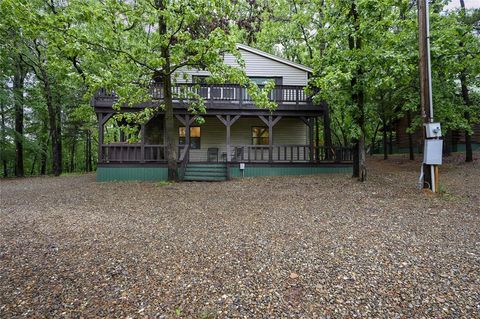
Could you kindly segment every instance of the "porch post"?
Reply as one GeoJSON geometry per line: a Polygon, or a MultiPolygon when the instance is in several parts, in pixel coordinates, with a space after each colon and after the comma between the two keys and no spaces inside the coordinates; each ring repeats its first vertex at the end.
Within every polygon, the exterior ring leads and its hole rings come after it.
{"type": "Polygon", "coordinates": [[[98,116],[98,120],[99,124],[98,129],[98,162],[101,163],[103,162],[103,141],[104,137],[103,122],[103,113],[99,113],[98,116]]]}
{"type": "Polygon", "coordinates": [[[141,124],[141,155],[140,159],[141,163],[145,163],[145,128],[145,124],[141,124]]]}
{"type": "Polygon", "coordinates": [[[185,147],[190,144],[190,115],[188,114],[186,115],[185,116],[185,147]]]}
{"type": "Polygon", "coordinates": [[[273,132],[272,117],[273,116],[269,115],[268,120],[269,138],[269,161],[270,163],[273,162],[273,132]]]}
{"type": "Polygon", "coordinates": [[[232,116],[228,115],[226,117],[227,126],[226,124],[226,149],[227,155],[226,153],[227,161],[227,162],[231,162],[231,125],[230,123],[231,117],[232,116]]]}
{"type": "Polygon", "coordinates": [[[226,115],[224,119],[222,115],[217,115],[217,118],[225,125],[226,129],[226,158],[227,162],[231,162],[231,127],[240,117],[240,115],[236,115],[232,118],[231,119],[231,115],[226,115]]]}
{"type": "Polygon", "coordinates": [[[315,118],[311,117],[308,119],[309,125],[309,138],[310,156],[310,162],[314,162],[315,158],[314,153],[314,119],[315,118]]]}
{"type": "Polygon", "coordinates": [[[259,114],[259,118],[268,126],[269,132],[269,162],[273,162],[273,128],[278,122],[282,117],[283,116],[278,116],[274,118],[273,117],[272,115],[269,115],[267,120],[264,116],[260,115],[259,114]]]}

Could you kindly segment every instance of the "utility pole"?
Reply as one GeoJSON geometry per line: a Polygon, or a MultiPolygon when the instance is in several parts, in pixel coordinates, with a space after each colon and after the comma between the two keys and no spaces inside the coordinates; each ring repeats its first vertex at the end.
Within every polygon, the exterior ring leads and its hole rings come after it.
{"type": "Polygon", "coordinates": [[[433,109],[432,86],[431,71],[430,48],[429,15],[429,9],[428,0],[418,0],[419,46],[419,65],[421,113],[424,124],[424,159],[422,166],[420,181],[423,185],[423,188],[430,189],[434,192],[438,192],[438,166],[442,161],[442,144],[440,123],[434,123],[433,118],[433,109]]]}

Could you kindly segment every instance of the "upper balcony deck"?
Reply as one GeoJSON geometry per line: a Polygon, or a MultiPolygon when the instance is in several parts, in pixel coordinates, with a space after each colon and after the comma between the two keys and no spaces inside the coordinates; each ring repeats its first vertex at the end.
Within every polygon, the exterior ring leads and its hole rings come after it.
{"type": "MultiPolygon", "coordinates": [[[[192,103],[199,95],[204,101],[207,111],[242,111],[246,112],[267,111],[259,108],[254,104],[253,100],[245,88],[239,85],[225,84],[216,85],[204,84],[178,83],[172,88],[173,102],[174,109],[179,110],[186,110],[191,102],[192,103]]],[[[278,105],[276,112],[289,112],[316,113],[321,114],[324,109],[325,105],[314,105],[312,98],[306,94],[304,86],[277,85],[269,94],[269,98],[278,105]]],[[[91,102],[95,109],[102,112],[111,109],[112,105],[117,101],[117,97],[115,93],[111,93],[104,90],[99,90],[95,95],[91,102]]],[[[122,109],[139,109],[152,106],[156,106],[164,97],[163,85],[155,83],[151,85],[149,89],[151,100],[147,102],[131,106],[123,106],[122,109]]]]}

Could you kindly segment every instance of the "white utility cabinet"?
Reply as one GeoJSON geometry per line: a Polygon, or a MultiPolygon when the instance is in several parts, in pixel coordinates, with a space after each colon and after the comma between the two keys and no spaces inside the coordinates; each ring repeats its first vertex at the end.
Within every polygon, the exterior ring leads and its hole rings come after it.
{"type": "Polygon", "coordinates": [[[424,163],[428,165],[441,165],[442,163],[443,140],[437,139],[426,139],[425,141],[424,152],[424,163]]]}

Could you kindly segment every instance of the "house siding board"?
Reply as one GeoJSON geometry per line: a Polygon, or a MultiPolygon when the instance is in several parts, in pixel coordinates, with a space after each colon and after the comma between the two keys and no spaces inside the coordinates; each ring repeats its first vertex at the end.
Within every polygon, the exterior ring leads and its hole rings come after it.
{"type": "MultiPolygon", "coordinates": [[[[240,52],[245,64],[245,71],[247,76],[256,77],[282,77],[282,85],[291,85],[306,86],[308,81],[308,72],[294,67],[268,58],[257,54],[240,49],[240,52]]],[[[184,68],[176,72],[175,76],[178,83],[192,82],[192,76],[208,76],[209,72],[201,70],[189,69],[184,68]]],[[[224,61],[227,65],[239,67],[239,65],[233,55],[229,54],[225,54],[224,61]]]]}
{"type": "MultiPolygon", "coordinates": [[[[226,154],[226,127],[215,117],[205,117],[205,122],[200,125],[201,131],[200,149],[190,149],[190,162],[198,162],[207,161],[207,152],[208,148],[219,148],[219,161],[223,161],[222,154],[226,154]]],[[[293,118],[284,117],[273,127],[273,144],[288,144],[307,145],[308,141],[307,126],[298,118],[293,118]]],[[[231,127],[231,147],[243,145],[251,145],[252,141],[251,130],[252,126],[265,126],[264,122],[257,117],[244,117],[237,120],[231,127]]],[[[268,160],[268,150],[265,150],[263,155],[265,160],[268,160]]],[[[175,124],[177,128],[183,125],[176,119],[175,124]]],[[[176,139],[178,142],[178,129],[176,129],[176,139]]],[[[274,150],[273,157],[275,158],[278,156],[274,150]]],[[[286,158],[290,160],[290,153],[286,158]]],[[[196,127],[196,124],[191,125],[196,127]]],[[[259,154],[256,155],[260,158],[259,154]]]]}

